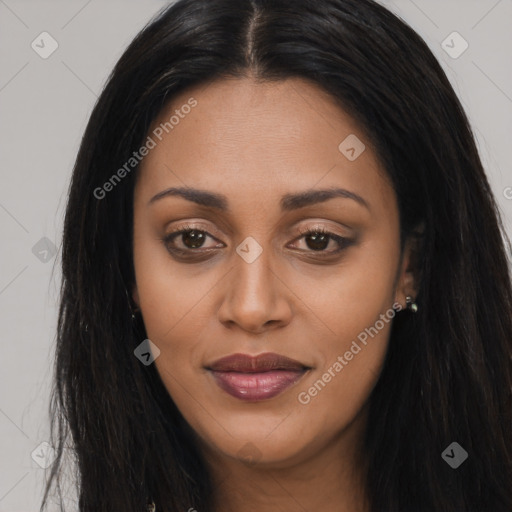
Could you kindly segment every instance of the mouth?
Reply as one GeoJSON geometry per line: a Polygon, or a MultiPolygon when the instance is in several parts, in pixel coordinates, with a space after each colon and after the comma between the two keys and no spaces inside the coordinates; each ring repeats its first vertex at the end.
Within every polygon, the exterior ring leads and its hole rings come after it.
{"type": "Polygon", "coordinates": [[[205,368],[213,375],[215,383],[224,391],[235,398],[246,401],[259,401],[272,398],[282,393],[300,380],[311,368],[295,360],[274,353],[265,353],[254,357],[246,354],[234,354],[218,360],[205,368]]]}

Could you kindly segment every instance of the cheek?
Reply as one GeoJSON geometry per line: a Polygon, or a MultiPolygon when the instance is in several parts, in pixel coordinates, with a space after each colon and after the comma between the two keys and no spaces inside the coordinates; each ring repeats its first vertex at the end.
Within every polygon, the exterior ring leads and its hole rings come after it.
{"type": "MultiPolygon", "coordinates": [[[[316,325],[320,325],[331,341],[325,343],[322,351],[331,354],[335,349],[340,350],[344,344],[354,339],[365,329],[371,326],[379,319],[380,315],[389,311],[394,301],[395,283],[399,266],[400,253],[399,240],[394,237],[392,232],[382,232],[379,236],[369,237],[358,246],[348,251],[341,263],[326,269],[317,269],[308,273],[304,272],[293,279],[293,291],[307,303],[316,325]]],[[[300,269],[296,269],[298,275],[300,269]]]]}
{"type": "MultiPolygon", "coordinates": [[[[159,342],[164,344],[170,339],[175,339],[175,333],[190,331],[190,335],[197,332],[198,326],[203,324],[197,319],[204,309],[204,305],[208,303],[208,294],[220,277],[192,265],[184,265],[176,263],[168,253],[160,240],[144,236],[137,239],[134,249],[134,256],[135,274],[140,305],[142,311],[148,337],[158,345],[159,342]]],[[[185,335],[185,339],[190,337],[185,335]]]]}
{"type": "MultiPolygon", "coordinates": [[[[306,295],[317,325],[322,325],[323,336],[317,338],[321,341],[315,348],[318,352],[320,363],[308,379],[302,383],[297,392],[297,400],[304,408],[304,413],[311,419],[320,417],[326,429],[338,427],[352,420],[367,400],[379,377],[386,355],[391,328],[396,312],[392,307],[394,300],[394,284],[399,263],[399,242],[387,243],[384,236],[361,247],[345,260],[332,276],[319,283],[319,279],[302,280],[303,292],[309,289],[317,292],[306,295]]],[[[311,320],[302,326],[311,329],[311,320]]]]}
{"type": "Polygon", "coordinates": [[[147,237],[138,239],[134,252],[137,288],[147,336],[160,349],[160,354],[155,361],[156,368],[167,390],[180,410],[191,420],[201,411],[194,410],[194,405],[200,402],[203,394],[198,378],[203,371],[205,348],[216,341],[213,337],[215,316],[215,291],[226,271],[213,271],[201,265],[196,266],[177,263],[167,252],[161,241],[147,237]]]}
{"type": "Polygon", "coordinates": [[[386,355],[393,313],[390,309],[389,319],[373,321],[366,327],[351,328],[354,332],[359,331],[356,336],[341,337],[324,347],[325,360],[300,387],[296,394],[297,402],[303,407],[305,415],[312,419],[318,419],[327,430],[335,429],[352,421],[364,405],[377,381],[386,355]]]}
{"type": "MultiPolygon", "coordinates": [[[[209,282],[205,283],[201,281],[192,289],[176,284],[176,280],[156,279],[150,278],[146,283],[143,294],[150,299],[142,307],[147,336],[160,350],[160,355],[155,362],[158,371],[169,393],[180,407],[181,400],[176,400],[184,388],[196,395],[194,388],[198,373],[204,361],[204,347],[214,342],[210,334],[212,330],[207,327],[211,325],[212,315],[212,309],[208,292],[213,285],[209,282]]],[[[191,395],[185,393],[185,399],[190,399],[191,395]]]]}

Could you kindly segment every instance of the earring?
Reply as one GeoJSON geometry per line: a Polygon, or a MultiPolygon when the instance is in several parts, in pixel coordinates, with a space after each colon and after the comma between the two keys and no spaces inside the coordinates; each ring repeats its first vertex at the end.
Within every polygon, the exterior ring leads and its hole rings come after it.
{"type": "Polygon", "coordinates": [[[138,308],[134,309],[136,310],[131,309],[131,316],[133,322],[136,318],[136,314],[140,312],[140,309],[138,308]]]}
{"type": "Polygon", "coordinates": [[[406,309],[414,313],[416,313],[418,310],[419,309],[417,304],[414,299],[410,296],[407,296],[406,299],[406,309]]]}
{"type": "Polygon", "coordinates": [[[128,304],[129,310],[130,308],[131,314],[132,322],[135,321],[136,317],[136,315],[135,314],[140,311],[139,307],[136,305],[130,297],[130,296],[127,290],[125,288],[125,293],[127,298],[128,304]],[[132,304],[135,304],[135,309],[133,309],[132,304]]]}

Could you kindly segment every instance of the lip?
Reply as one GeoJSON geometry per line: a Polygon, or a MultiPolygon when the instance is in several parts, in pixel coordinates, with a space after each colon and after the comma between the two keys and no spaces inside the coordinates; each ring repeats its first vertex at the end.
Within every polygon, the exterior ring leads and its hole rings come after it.
{"type": "Polygon", "coordinates": [[[281,355],[272,353],[265,353],[257,356],[252,356],[244,354],[234,354],[220,359],[206,367],[213,376],[216,383],[222,390],[234,397],[246,401],[258,401],[272,398],[280,394],[300,380],[311,368],[297,361],[281,355]]]}

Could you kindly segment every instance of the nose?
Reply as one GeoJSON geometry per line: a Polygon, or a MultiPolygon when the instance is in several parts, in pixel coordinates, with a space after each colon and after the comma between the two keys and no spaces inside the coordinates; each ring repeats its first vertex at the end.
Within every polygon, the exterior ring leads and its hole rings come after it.
{"type": "Polygon", "coordinates": [[[292,294],[282,278],[271,268],[268,256],[269,251],[264,251],[255,261],[248,263],[240,258],[235,267],[228,275],[223,293],[223,300],[218,312],[219,321],[229,328],[237,326],[245,331],[257,334],[276,328],[285,326],[291,321],[292,313],[291,298],[292,294]]]}

